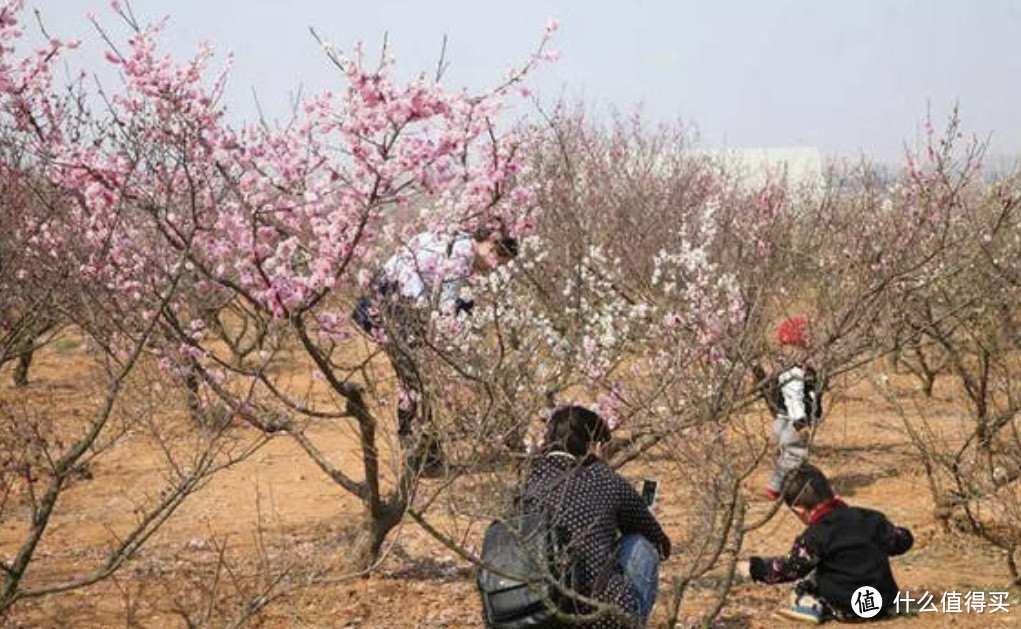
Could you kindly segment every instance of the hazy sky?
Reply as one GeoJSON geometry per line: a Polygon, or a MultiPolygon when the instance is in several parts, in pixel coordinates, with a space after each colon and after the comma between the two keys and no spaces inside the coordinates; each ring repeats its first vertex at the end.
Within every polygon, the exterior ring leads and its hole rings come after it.
{"type": "MultiPolygon", "coordinates": [[[[444,33],[448,36],[449,84],[479,89],[496,82],[510,66],[523,62],[551,16],[563,25],[553,42],[562,59],[541,69],[530,83],[546,103],[563,93],[606,111],[613,107],[628,110],[640,102],[652,120],[682,120],[697,127],[705,144],[745,147],[814,145],[828,155],[868,154],[887,161],[900,158],[905,141],[913,145],[929,104],[939,126],[954,103],[960,103],[965,129],[981,136],[992,133],[993,153],[1021,153],[1021,124],[1017,113],[1021,97],[1021,0],[691,0],[610,2],[601,0],[488,2],[480,0],[134,0],[135,13],[149,20],[172,17],[164,38],[169,51],[184,58],[203,40],[237,56],[228,101],[238,117],[252,117],[254,87],[268,116],[282,116],[299,84],[308,93],[338,86],[338,78],[309,34],[312,25],[330,42],[345,50],[360,39],[374,52],[387,31],[399,67],[408,74],[434,68],[444,33]]],[[[106,4],[89,0],[28,0],[27,5],[40,8],[54,36],[97,39],[82,17],[92,8],[105,24],[116,24],[106,4]]]]}

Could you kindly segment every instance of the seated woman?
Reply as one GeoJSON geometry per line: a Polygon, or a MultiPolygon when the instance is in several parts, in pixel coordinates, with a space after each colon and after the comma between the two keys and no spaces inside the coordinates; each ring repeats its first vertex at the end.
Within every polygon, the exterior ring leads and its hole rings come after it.
{"type": "MultiPolygon", "coordinates": [[[[605,462],[600,459],[602,447],[610,438],[610,431],[604,420],[592,411],[580,406],[559,408],[550,418],[543,454],[534,464],[527,480],[522,498],[524,508],[546,508],[552,514],[554,524],[564,540],[575,577],[574,590],[578,593],[613,606],[620,613],[608,613],[585,625],[570,625],[597,629],[608,629],[631,626],[620,614],[646,622],[654,605],[658,584],[659,557],[668,558],[671,546],[670,541],[636,490],[605,462]]],[[[600,611],[582,608],[583,613],[600,611]]]]}

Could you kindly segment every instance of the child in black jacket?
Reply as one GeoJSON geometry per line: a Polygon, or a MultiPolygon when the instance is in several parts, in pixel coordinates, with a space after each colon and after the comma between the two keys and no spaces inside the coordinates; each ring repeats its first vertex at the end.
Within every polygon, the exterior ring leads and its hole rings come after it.
{"type": "Polygon", "coordinates": [[[827,619],[860,620],[864,617],[885,616],[893,614],[898,588],[890,568],[889,557],[905,553],[914,543],[909,529],[893,526],[881,512],[850,506],[835,497],[826,476],[817,468],[809,464],[804,464],[784,480],[783,500],[808,527],[796,538],[790,553],[784,557],[767,558],[751,557],[748,568],[751,579],[770,585],[804,579],[796,585],[792,607],[777,612],[782,616],[815,624],[827,619]],[[880,600],[866,592],[855,594],[862,586],[870,586],[878,591],[880,600]]]}

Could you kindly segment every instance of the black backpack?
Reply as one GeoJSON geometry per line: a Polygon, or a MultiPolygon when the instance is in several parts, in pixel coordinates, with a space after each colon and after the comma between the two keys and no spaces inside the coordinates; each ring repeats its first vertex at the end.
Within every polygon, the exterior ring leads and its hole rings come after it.
{"type": "MultiPolygon", "coordinates": [[[[490,629],[553,629],[563,626],[559,619],[566,615],[586,612],[568,593],[574,591],[579,582],[565,529],[556,525],[555,505],[544,501],[533,502],[526,500],[520,504],[526,505],[518,515],[504,520],[495,520],[486,529],[476,581],[481,596],[485,625],[490,629]]],[[[556,483],[563,489],[565,478],[556,483]]]]}
{"type": "Polygon", "coordinates": [[[577,613],[575,602],[565,593],[574,589],[574,572],[567,559],[566,546],[546,509],[492,522],[486,530],[481,556],[482,564],[477,574],[477,585],[481,596],[485,623],[489,629],[553,629],[562,626],[557,615],[577,613]]]}

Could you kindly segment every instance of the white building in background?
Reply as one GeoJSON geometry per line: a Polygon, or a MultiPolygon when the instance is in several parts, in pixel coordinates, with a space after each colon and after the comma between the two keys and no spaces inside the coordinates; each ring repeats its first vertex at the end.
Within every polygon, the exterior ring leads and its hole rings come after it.
{"type": "Polygon", "coordinates": [[[750,189],[762,188],[770,178],[777,181],[785,177],[791,189],[810,189],[818,193],[823,192],[825,185],[824,166],[820,151],[813,147],[739,148],[698,148],[688,149],[693,154],[707,156],[721,161],[727,172],[735,173],[740,179],[742,184],[750,189]]]}

